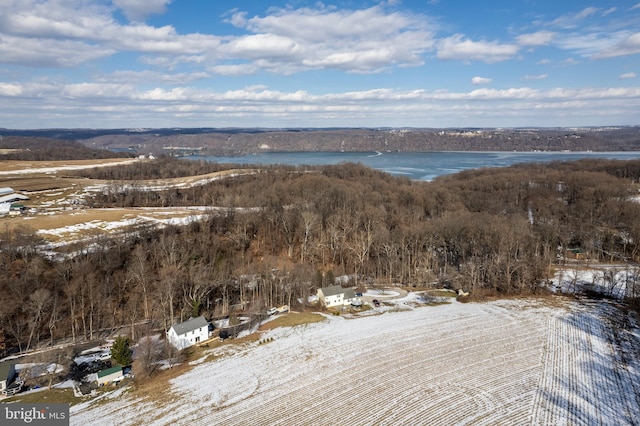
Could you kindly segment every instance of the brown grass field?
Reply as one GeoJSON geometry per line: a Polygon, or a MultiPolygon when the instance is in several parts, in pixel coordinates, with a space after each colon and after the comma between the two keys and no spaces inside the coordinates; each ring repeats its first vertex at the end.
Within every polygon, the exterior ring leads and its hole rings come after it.
{"type": "MultiPolygon", "coordinates": [[[[9,187],[30,197],[23,204],[30,210],[29,214],[0,217],[0,229],[14,229],[20,227],[39,232],[40,237],[55,243],[65,239],[70,241],[97,236],[114,232],[113,223],[120,222],[122,228],[127,226],[127,222],[137,218],[141,222],[182,218],[195,215],[197,211],[181,208],[125,208],[91,209],[76,205],[70,205],[68,201],[72,196],[81,197],[88,186],[108,185],[107,181],[87,179],[67,176],[69,170],[74,170],[122,164],[129,164],[136,161],[147,161],[138,159],[101,159],[97,160],[51,161],[0,161],[0,187],[9,187]]],[[[239,173],[255,173],[256,170],[228,170],[204,175],[152,181],[137,181],[136,185],[157,187],[184,186],[194,185],[206,181],[239,173]]]]}

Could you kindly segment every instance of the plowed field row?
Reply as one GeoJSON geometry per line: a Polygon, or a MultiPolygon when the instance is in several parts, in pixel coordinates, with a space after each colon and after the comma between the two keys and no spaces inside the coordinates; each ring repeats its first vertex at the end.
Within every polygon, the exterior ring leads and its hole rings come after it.
{"type": "Polygon", "coordinates": [[[552,318],[548,325],[547,346],[554,349],[546,352],[545,361],[534,409],[534,419],[537,424],[606,424],[608,419],[618,418],[620,422],[614,424],[637,424],[640,417],[640,409],[635,400],[634,383],[638,383],[640,376],[637,367],[627,368],[616,361],[619,355],[609,340],[611,333],[604,318],[594,314],[592,307],[591,311],[578,310],[566,317],[552,318]]]}

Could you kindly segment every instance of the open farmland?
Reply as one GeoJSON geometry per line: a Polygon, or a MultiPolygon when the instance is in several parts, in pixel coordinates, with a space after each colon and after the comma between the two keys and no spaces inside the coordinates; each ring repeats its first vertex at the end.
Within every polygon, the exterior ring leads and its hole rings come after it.
{"type": "Polygon", "coordinates": [[[217,355],[214,361],[202,360],[193,363],[192,369],[171,381],[161,402],[136,393],[116,392],[99,401],[82,403],[71,408],[71,424],[159,424],[290,425],[467,424],[484,425],[507,424],[637,424],[640,414],[640,359],[637,355],[640,339],[637,328],[612,330],[609,318],[623,315],[610,305],[589,306],[584,303],[559,298],[553,303],[531,299],[475,304],[454,303],[435,307],[416,307],[414,293],[405,298],[389,301],[363,318],[329,317],[323,322],[289,328],[277,328],[264,333],[262,345],[257,342],[223,346],[208,353],[217,355]]]}
{"type": "MultiPolygon", "coordinates": [[[[139,161],[146,161],[139,159],[101,159],[97,160],[35,161],[0,161],[0,186],[12,188],[31,198],[25,203],[30,209],[29,214],[2,218],[2,225],[6,228],[21,226],[33,230],[48,243],[57,244],[86,240],[143,225],[182,224],[201,218],[204,213],[215,211],[214,207],[203,206],[150,208],[124,208],[90,209],[85,207],[83,199],[92,193],[103,191],[113,183],[108,181],[69,177],[64,173],[72,170],[130,164],[139,161]]],[[[169,179],[143,180],[135,181],[135,189],[140,190],[156,191],[172,188],[185,188],[204,184],[218,179],[257,172],[246,168],[245,170],[227,170],[210,174],[169,179]]],[[[123,187],[123,182],[118,182],[119,187],[123,187]]]]}

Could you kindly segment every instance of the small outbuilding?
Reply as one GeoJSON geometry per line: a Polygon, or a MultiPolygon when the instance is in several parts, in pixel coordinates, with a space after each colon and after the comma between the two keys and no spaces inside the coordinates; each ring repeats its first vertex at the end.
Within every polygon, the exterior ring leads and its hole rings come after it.
{"type": "Polygon", "coordinates": [[[107,384],[114,382],[120,381],[124,377],[123,370],[121,366],[112,367],[104,370],[99,371],[97,374],[97,381],[98,385],[102,385],[107,384]]]}
{"type": "Polygon", "coordinates": [[[0,365],[0,392],[4,392],[9,386],[12,382],[16,375],[15,364],[5,363],[0,365]]]}
{"type": "Polygon", "coordinates": [[[207,340],[209,336],[209,324],[205,318],[201,316],[195,318],[191,318],[184,322],[173,325],[167,333],[167,339],[176,349],[181,350],[207,340]]]}
{"type": "Polygon", "coordinates": [[[584,250],[581,248],[568,248],[565,253],[565,257],[569,259],[580,260],[585,260],[586,256],[584,250]]]}

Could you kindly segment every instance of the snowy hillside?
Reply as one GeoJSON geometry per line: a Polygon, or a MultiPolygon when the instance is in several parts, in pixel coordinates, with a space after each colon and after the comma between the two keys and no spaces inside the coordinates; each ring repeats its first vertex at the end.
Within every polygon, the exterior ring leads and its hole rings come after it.
{"type": "MultiPolygon", "coordinates": [[[[509,424],[636,424],[640,416],[640,334],[636,327],[611,335],[610,311],[614,309],[607,305],[590,306],[557,298],[555,306],[532,299],[481,304],[454,304],[431,307],[413,307],[407,298],[381,309],[385,313],[360,318],[330,317],[324,322],[270,331],[262,339],[273,337],[271,342],[237,347],[226,345],[217,351],[226,355],[212,362],[197,363],[191,371],[175,379],[170,385],[171,403],[160,405],[132,399],[124,392],[95,404],[85,403],[71,407],[71,424],[246,425],[337,425],[473,424],[482,425],[509,424]]],[[[619,327],[630,324],[621,317],[619,327]]]]}

